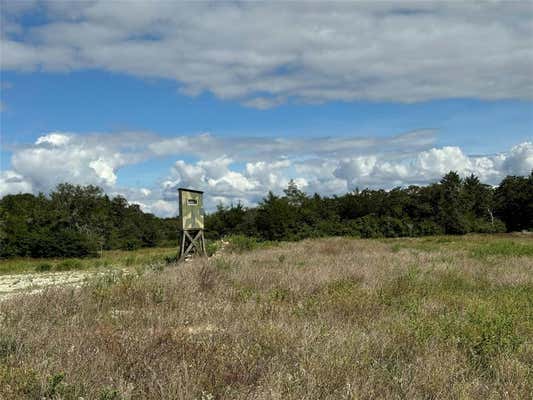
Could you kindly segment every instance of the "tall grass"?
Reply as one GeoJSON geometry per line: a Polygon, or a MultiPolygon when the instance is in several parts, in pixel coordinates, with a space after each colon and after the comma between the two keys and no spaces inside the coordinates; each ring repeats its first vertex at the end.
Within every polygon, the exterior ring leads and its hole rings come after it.
{"type": "Polygon", "coordinates": [[[311,240],[221,255],[208,260],[196,259],[176,267],[139,269],[135,275],[118,272],[101,275],[80,289],[50,289],[34,296],[23,296],[0,303],[0,398],[115,399],[438,399],[528,399],[533,391],[533,257],[526,254],[497,252],[487,257],[474,255],[470,249],[511,239],[473,237],[467,246],[443,241],[441,250],[419,251],[410,239],[400,240],[398,250],[389,241],[340,239],[311,240]]]}
{"type": "Polygon", "coordinates": [[[48,272],[61,271],[80,270],[104,268],[114,267],[118,268],[139,266],[157,263],[163,263],[177,255],[177,247],[171,247],[169,248],[147,248],[131,251],[115,250],[103,252],[101,257],[94,258],[74,259],[43,259],[21,258],[8,259],[0,260],[0,274],[10,274],[34,272],[48,272]]]}

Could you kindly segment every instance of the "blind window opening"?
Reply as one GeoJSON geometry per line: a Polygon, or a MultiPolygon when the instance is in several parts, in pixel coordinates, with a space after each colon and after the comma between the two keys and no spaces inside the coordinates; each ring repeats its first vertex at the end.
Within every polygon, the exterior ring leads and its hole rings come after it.
{"type": "Polygon", "coordinates": [[[187,199],[187,205],[190,205],[194,206],[198,205],[198,200],[196,199],[187,199]]]}

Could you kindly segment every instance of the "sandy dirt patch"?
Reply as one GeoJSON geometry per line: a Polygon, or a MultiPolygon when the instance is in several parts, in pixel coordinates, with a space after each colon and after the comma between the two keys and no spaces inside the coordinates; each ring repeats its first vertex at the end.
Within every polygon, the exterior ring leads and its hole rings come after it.
{"type": "Polygon", "coordinates": [[[61,286],[70,286],[79,287],[83,281],[98,273],[85,271],[69,271],[65,272],[43,273],[18,274],[0,275],[0,301],[22,294],[27,294],[38,293],[47,287],[60,285],[61,286]]]}

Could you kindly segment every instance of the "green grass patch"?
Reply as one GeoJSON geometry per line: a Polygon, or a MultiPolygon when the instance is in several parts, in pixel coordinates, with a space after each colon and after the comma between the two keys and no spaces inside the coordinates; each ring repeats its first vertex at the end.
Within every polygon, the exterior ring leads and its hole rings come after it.
{"type": "Polygon", "coordinates": [[[174,262],[176,257],[177,248],[145,248],[132,251],[118,250],[104,251],[100,257],[92,258],[47,259],[17,258],[0,260],[0,274],[34,273],[32,272],[44,273],[58,271],[85,270],[103,268],[128,268],[140,266],[147,266],[164,265],[174,262]]]}
{"type": "Polygon", "coordinates": [[[409,330],[413,333],[420,345],[433,341],[439,341],[455,347],[466,355],[473,368],[480,369],[492,375],[496,358],[501,355],[514,355],[518,353],[522,345],[533,330],[533,287],[530,283],[512,287],[495,285],[483,279],[474,278],[456,271],[423,273],[413,268],[407,273],[391,279],[378,292],[379,301],[386,310],[394,309],[408,321],[409,330]],[[434,311],[430,305],[434,305],[439,308],[434,311]]]}
{"type": "Polygon", "coordinates": [[[83,269],[84,265],[81,260],[77,259],[67,259],[62,261],[55,265],[54,270],[57,271],[65,271],[78,270],[83,269]]]}
{"type": "Polygon", "coordinates": [[[227,238],[229,244],[227,248],[230,252],[241,253],[247,251],[251,251],[256,249],[272,247],[276,243],[269,241],[262,241],[256,238],[250,236],[240,235],[232,235],[227,238]]]}
{"type": "Polygon", "coordinates": [[[533,256],[533,242],[529,243],[520,242],[508,240],[500,240],[481,244],[477,244],[471,251],[471,255],[476,258],[484,258],[492,256],[497,256],[508,257],[512,256],[516,257],[533,256]]]}

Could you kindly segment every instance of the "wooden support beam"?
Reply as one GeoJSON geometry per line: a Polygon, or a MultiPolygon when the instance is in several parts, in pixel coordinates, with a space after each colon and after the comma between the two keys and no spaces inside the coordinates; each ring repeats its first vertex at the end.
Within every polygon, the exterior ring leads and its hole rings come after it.
{"type": "Polygon", "coordinates": [[[190,230],[182,230],[179,252],[178,257],[178,261],[182,261],[189,255],[194,254],[198,254],[203,256],[207,255],[206,251],[204,235],[202,230],[198,230],[194,231],[190,230]]]}

